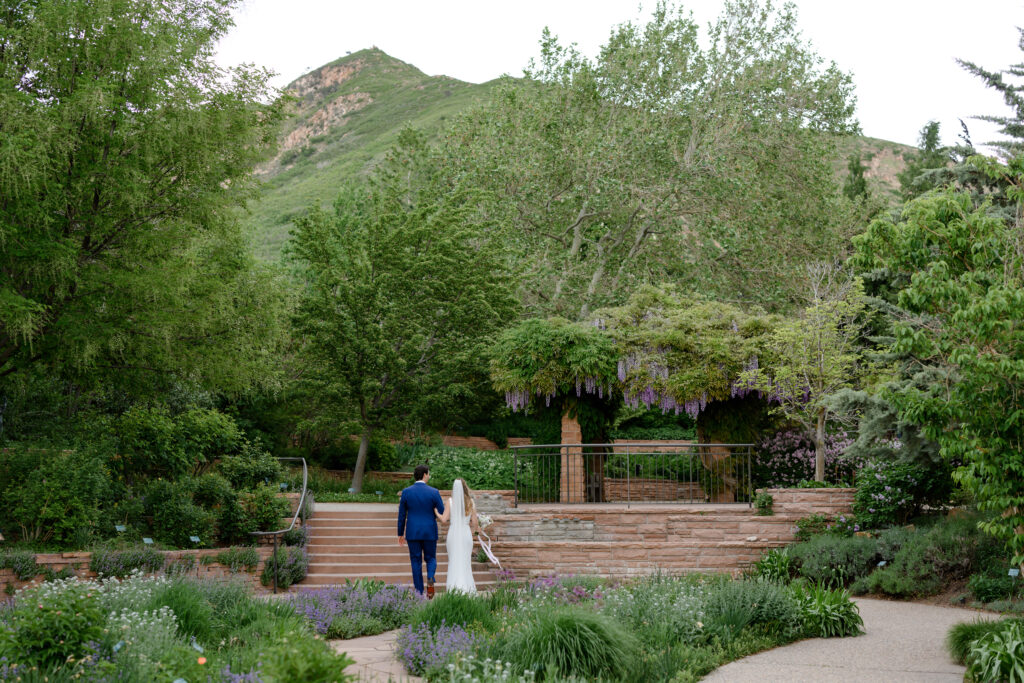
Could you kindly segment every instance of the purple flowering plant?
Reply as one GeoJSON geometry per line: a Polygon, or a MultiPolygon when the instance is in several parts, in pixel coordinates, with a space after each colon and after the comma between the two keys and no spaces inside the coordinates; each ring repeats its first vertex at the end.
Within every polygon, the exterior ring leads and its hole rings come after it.
{"type": "MultiPolygon", "coordinates": [[[[759,444],[757,457],[753,469],[755,487],[772,488],[796,487],[800,482],[814,479],[816,454],[813,442],[806,434],[796,430],[780,431],[765,439],[759,444]]],[[[854,440],[843,430],[826,435],[825,470],[827,481],[852,484],[857,472],[864,464],[862,460],[845,454],[846,450],[854,440]]]]}
{"type": "Polygon", "coordinates": [[[313,589],[304,589],[289,596],[286,601],[298,614],[308,619],[315,630],[329,638],[349,638],[379,633],[396,628],[407,621],[412,612],[424,602],[424,598],[416,593],[411,587],[403,585],[375,585],[365,582],[359,582],[313,589]]]}
{"type": "Polygon", "coordinates": [[[460,653],[467,653],[483,642],[483,636],[473,633],[458,625],[448,625],[443,623],[436,631],[432,631],[428,623],[424,622],[416,626],[406,625],[399,633],[396,643],[398,657],[410,674],[420,676],[432,671],[437,672],[443,671],[449,659],[460,653]]]}

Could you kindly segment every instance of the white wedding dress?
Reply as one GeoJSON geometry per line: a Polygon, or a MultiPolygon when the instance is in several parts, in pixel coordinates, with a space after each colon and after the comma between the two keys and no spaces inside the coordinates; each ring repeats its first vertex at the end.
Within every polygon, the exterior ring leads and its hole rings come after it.
{"type": "Polygon", "coordinates": [[[447,591],[455,590],[471,594],[477,593],[471,565],[473,545],[473,537],[469,520],[465,513],[465,502],[462,481],[457,479],[453,484],[452,496],[449,500],[450,512],[450,523],[446,541],[448,564],[445,587],[447,591]]]}

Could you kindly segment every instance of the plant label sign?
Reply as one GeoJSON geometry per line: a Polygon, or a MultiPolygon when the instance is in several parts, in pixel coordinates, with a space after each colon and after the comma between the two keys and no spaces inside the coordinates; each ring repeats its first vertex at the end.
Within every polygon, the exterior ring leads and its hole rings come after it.
{"type": "Polygon", "coordinates": [[[197,536],[193,535],[189,537],[191,542],[196,543],[200,543],[200,538],[197,536]]]}
{"type": "Polygon", "coordinates": [[[1018,577],[1020,574],[1020,569],[1018,568],[1012,568],[1008,570],[1008,575],[1011,577],[1018,577]]]}
{"type": "Polygon", "coordinates": [[[118,524],[116,525],[115,526],[115,530],[120,533],[122,533],[126,531],[126,525],[118,524]]]}
{"type": "Polygon", "coordinates": [[[152,545],[154,542],[152,538],[147,537],[143,537],[142,540],[144,544],[148,545],[152,545]]]}

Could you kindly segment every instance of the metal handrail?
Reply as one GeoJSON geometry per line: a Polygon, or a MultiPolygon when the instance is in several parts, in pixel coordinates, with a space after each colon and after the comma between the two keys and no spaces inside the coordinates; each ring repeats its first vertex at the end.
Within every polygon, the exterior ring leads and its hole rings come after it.
{"type": "Polygon", "coordinates": [[[273,531],[259,531],[249,532],[252,536],[260,537],[273,536],[273,560],[274,564],[273,581],[273,593],[276,594],[278,587],[278,537],[293,530],[299,517],[302,513],[307,492],[308,476],[308,471],[307,464],[304,458],[300,457],[279,457],[278,460],[282,460],[301,461],[303,469],[303,480],[302,491],[298,505],[292,519],[291,523],[287,528],[273,531]]]}
{"type": "MultiPolygon", "coordinates": [[[[511,447],[515,484],[513,507],[518,507],[520,500],[520,459],[524,462],[529,458],[555,456],[575,451],[583,458],[602,458],[608,456],[625,456],[625,501],[628,507],[633,501],[632,489],[633,465],[637,468],[636,476],[640,476],[640,463],[630,461],[634,458],[646,459],[654,457],[686,456],[703,458],[709,449],[729,449],[729,456],[741,456],[738,474],[748,500],[735,502],[745,502],[752,507],[752,458],[756,445],[751,443],[703,443],[686,440],[652,442],[648,441],[620,441],[616,443],[582,443],[526,444],[511,447]]],[[[685,481],[694,481],[693,462],[685,481]]],[[[705,463],[705,467],[714,475],[716,468],[705,463]]],[[[570,498],[567,502],[587,502],[570,498]]],[[[566,481],[564,472],[561,481],[563,486],[566,481]]],[[[583,468],[589,471],[590,465],[583,464],[583,468]]],[[[585,473],[584,479],[589,481],[589,474],[585,473]]],[[[584,497],[591,495],[589,490],[584,497]]]]}

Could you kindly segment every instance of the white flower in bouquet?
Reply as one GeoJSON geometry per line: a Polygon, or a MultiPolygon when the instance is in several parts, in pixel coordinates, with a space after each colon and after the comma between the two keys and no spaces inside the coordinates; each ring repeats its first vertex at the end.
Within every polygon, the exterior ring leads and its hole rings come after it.
{"type": "Polygon", "coordinates": [[[478,517],[478,521],[481,528],[485,528],[491,525],[493,521],[491,517],[485,514],[479,514],[478,517]]]}

